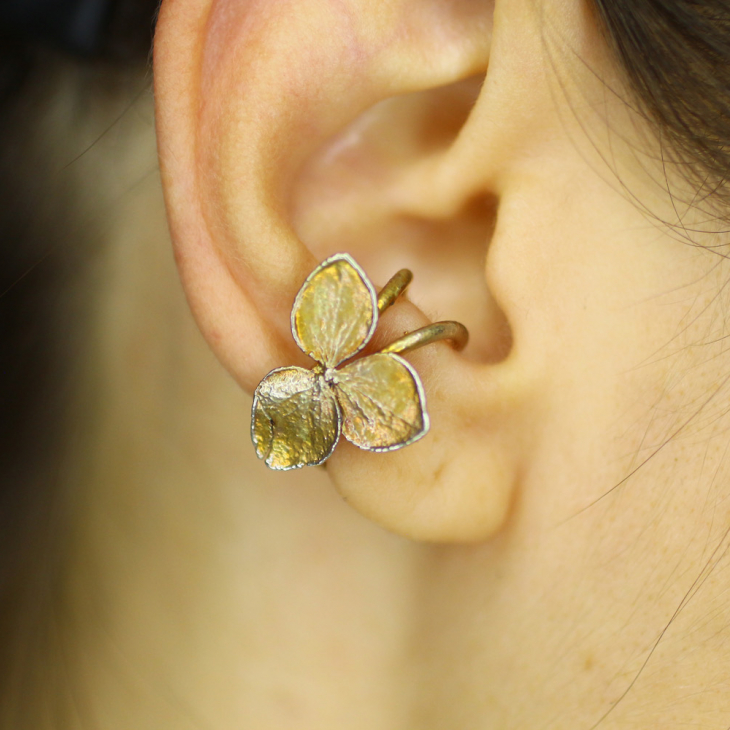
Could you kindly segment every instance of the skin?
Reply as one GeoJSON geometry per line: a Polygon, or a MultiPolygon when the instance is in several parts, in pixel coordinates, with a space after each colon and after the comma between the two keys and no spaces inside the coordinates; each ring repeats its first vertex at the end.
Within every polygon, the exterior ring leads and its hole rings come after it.
{"type": "MultiPolygon", "coordinates": [[[[166,0],[161,9],[155,53],[157,126],[162,182],[177,266],[170,259],[159,192],[132,197],[110,239],[88,357],[96,381],[85,386],[105,408],[86,415],[87,430],[68,467],[78,489],[58,627],[66,645],[64,679],[72,689],[71,727],[91,718],[104,728],[402,729],[727,727],[730,707],[728,659],[726,431],[730,404],[724,334],[726,262],[660,221],[705,227],[697,242],[717,242],[704,212],[688,209],[692,188],[659,162],[659,145],[643,119],[624,104],[625,89],[588,8],[573,0],[470,2],[424,0],[305,2],[166,0]],[[423,380],[434,430],[404,451],[373,456],[342,443],[324,469],[274,475],[257,462],[248,441],[250,393],[269,368],[306,363],[288,335],[289,308],[299,286],[319,259],[348,250],[379,285],[402,265],[415,271],[410,302],[395,305],[382,322],[381,342],[435,318],[454,318],[470,326],[473,341],[462,355],[441,344],[408,355],[423,380]]],[[[129,133],[136,144],[149,130],[129,133]]]]}

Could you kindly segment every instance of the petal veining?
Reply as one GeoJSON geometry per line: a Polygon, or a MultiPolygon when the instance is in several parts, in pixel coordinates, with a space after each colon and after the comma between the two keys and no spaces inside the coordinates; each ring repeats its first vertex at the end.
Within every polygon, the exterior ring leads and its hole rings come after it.
{"type": "Polygon", "coordinates": [[[254,394],[252,422],[252,437],[258,458],[265,459],[267,465],[273,469],[284,470],[320,464],[330,456],[339,438],[341,418],[337,402],[331,388],[320,374],[298,367],[286,367],[271,371],[260,383],[254,394]]]}
{"type": "Polygon", "coordinates": [[[428,415],[425,410],[425,398],[420,378],[410,364],[398,355],[377,353],[351,363],[339,370],[336,385],[337,398],[343,413],[342,433],[347,439],[361,448],[374,451],[389,451],[406,446],[424,435],[429,429],[428,415]]]}
{"type": "Polygon", "coordinates": [[[299,347],[308,355],[330,369],[355,354],[370,340],[377,323],[377,298],[374,288],[356,262],[348,254],[337,254],[324,261],[307,279],[297,295],[292,312],[292,332],[299,347]]]}

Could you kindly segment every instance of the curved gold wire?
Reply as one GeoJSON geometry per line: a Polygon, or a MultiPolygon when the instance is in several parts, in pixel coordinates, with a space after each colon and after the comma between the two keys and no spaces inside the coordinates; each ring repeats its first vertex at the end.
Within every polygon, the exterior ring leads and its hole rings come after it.
{"type": "Polygon", "coordinates": [[[401,354],[441,340],[450,340],[456,350],[462,350],[468,342],[469,336],[467,328],[461,323],[454,321],[442,321],[428,325],[406,334],[383,348],[378,352],[401,354]]]}
{"type": "MultiPolygon", "coordinates": [[[[450,340],[456,350],[462,350],[468,342],[469,334],[465,326],[455,321],[444,321],[431,324],[407,334],[378,351],[384,353],[401,354],[441,340],[450,340]]],[[[413,273],[407,269],[401,269],[388,281],[378,295],[377,304],[379,314],[383,313],[402,294],[413,279],[413,273]]]]}
{"type": "Polygon", "coordinates": [[[397,298],[402,294],[413,279],[413,275],[411,271],[407,269],[401,269],[388,281],[378,295],[377,300],[377,306],[379,314],[381,314],[394,303],[397,298]]]}

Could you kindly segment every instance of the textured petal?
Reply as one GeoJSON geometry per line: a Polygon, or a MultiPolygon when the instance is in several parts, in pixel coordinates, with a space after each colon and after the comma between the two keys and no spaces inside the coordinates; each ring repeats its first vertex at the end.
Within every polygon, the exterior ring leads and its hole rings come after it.
{"type": "Polygon", "coordinates": [[[309,370],[296,367],[287,367],[271,371],[261,382],[255,391],[252,418],[252,438],[258,457],[266,460],[266,464],[273,469],[284,470],[322,463],[332,452],[339,438],[341,418],[335,396],[323,377],[309,370]]]}
{"type": "Polygon", "coordinates": [[[377,323],[377,300],[374,288],[356,262],[348,254],[337,254],[321,263],[307,279],[297,295],[292,312],[292,332],[299,347],[308,355],[329,368],[334,367],[360,350],[371,337],[377,323]]]}
{"type": "Polygon", "coordinates": [[[396,354],[374,354],[351,363],[336,372],[336,388],[337,398],[343,413],[342,434],[350,441],[361,448],[374,451],[387,451],[406,446],[424,435],[428,431],[429,422],[425,407],[425,398],[420,378],[410,364],[396,354]]]}

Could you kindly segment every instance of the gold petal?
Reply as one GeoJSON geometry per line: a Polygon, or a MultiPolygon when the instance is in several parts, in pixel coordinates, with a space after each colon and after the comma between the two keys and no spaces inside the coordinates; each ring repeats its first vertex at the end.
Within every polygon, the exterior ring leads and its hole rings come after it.
{"type": "Polygon", "coordinates": [[[330,456],[339,438],[341,417],[337,402],[331,388],[320,374],[298,367],[287,367],[274,370],[265,376],[255,391],[252,418],[252,438],[258,457],[266,460],[266,464],[273,469],[284,470],[320,464],[330,456]]]}
{"type": "Polygon", "coordinates": [[[403,447],[422,437],[429,429],[429,420],[425,408],[425,397],[419,376],[410,364],[398,355],[377,353],[349,364],[336,372],[335,378],[337,398],[343,413],[342,432],[347,439],[361,448],[373,451],[388,451],[403,447]]]}
{"type": "Polygon", "coordinates": [[[374,288],[356,262],[348,254],[337,254],[324,261],[309,276],[297,295],[291,315],[292,331],[297,344],[308,355],[329,368],[333,368],[362,349],[374,332],[377,322],[377,298],[374,288]]]}

